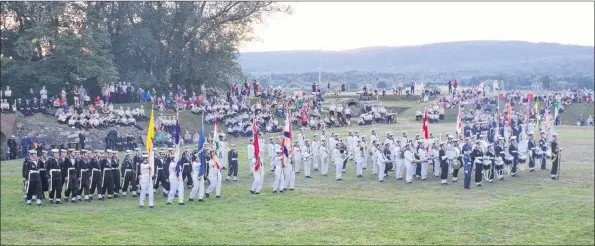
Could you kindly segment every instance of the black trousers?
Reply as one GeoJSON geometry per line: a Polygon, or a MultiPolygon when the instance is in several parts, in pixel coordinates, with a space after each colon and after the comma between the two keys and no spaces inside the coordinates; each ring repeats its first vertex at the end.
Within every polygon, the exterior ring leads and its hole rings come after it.
{"type": "Polygon", "coordinates": [[[530,158],[528,166],[530,169],[535,167],[535,160],[539,158],[537,155],[533,154],[531,154],[531,158],[530,158]]]}
{"type": "Polygon", "coordinates": [[[440,162],[440,166],[441,172],[440,177],[442,180],[446,180],[448,177],[448,170],[449,164],[446,162],[440,162]]]}
{"type": "Polygon", "coordinates": [[[77,195],[82,195],[84,189],[84,195],[89,195],[90,193],[90,180],[89,182],[90,175],[88,170],[83,170],[81,173],[81,180],[78,187],[77,191],[77,195]]]}
{"type": "Polygon", "coordinates": [[[236,161],[232,161],[229,163],[229,167],[228,176],[230,176],[237,177],[238,169],[238,162],[236,161]]]}
{"type": "Polygon", "coordinates": [[[121,186],[121,182],[120,175],[121,177],[120,170],[116,169],[114,169],[113,171],[112,169],[113,185],[114,194],[118,194],[120,192],[121,186]]]}
{"type": "Polygon", "coordinates": [[[459,177],[458,176],[458,173],[460,168],[458,169],[453,169],[452,177],[455,178],[459,177]]]}
{"type": "Polygon", "coordinates": [[[51,190],[49,193],[49,198],[52,199],[56,198],[59,199],[61,198],[62,188],[62,184],[63,180],[62,177],[61,172],[57,171],[53,171],[51,174],[51,181],[52,179],[51,186],[51,190]]]}
{"type": "Polygon", "coordinates": [[[560,162],[559,164],[559,159],[555,161],[554,161],[552,165],[551,174],[552,175],[558,175],[558,170],[559,166],[560,162]]]}
{"type": "Polygon", "coordinates": [[[496,173],[501,176],[503,175],[504,166],[502,165],[496,165],[495,168],[496,173]]]}
{"type": "Polygon", "coordinates": [[[494,166],[495,165],[491,164],[488,170],[489,170],[491,171],[489,175],[488,176],[489,180],[493,180],[494,176],[494,166]]]}
{"type": "Polygon", "coordinates": [[[69,179],[68,180],[65,193],[65,197],[69,197],[72,198],[76,195],[78,194],[78,186],[77,181],[76,170],[68,170],[68,174],[70,175],[65,176],[69,179]]]}
{"type": "Polygon", "coordinates": [[[110,197],[114,194],[113,187],[114,189],[113,175],[112,170],[104,170],[102,182],[102,186],[101,193],[103,195],[105,195],[107,191],[108,198],[109,197],[110,197]]]}
{"type": "Polygon", "coordinates": [[[475,164],[475,182],[478,183],[482,181],[482,173],[483,165],[482,163],[479,163],[475,164]]]}
{"type": "Polygon", "coordinates": [[[124,180],[122,188],[122,192],[127,192],[129,187],[127,186],[130,186],[130,191],[132,191],[136,192],[136,183],[137,179],[136,174],[133,170],[125,170],[124,175],[124,180]]]}
{"type": "Polygon", "coordinates": [[[90,194],[94,194],[95,192],[96,187],[99,195],[100,194],[102,189],[102,176],[100,171],[98,170],[93,170],[92,173],[92,177],[90,190],[90,194]]]}
{"type": "Polygon", "coordinates": [[[39,176],[40,174],[42,189],[42,197],[44,192],[49,191],[49,184],[48,179],[49,177],[47,171],[40,171],[39,176]]]}
{"type": "Polygon", "coordinates": [[[182,180],[187,179],[187,186],[190,187],[193,185],[193,181],[191,175],[192,171],[191,166],[191,164],[189,164],[184,166],[183,167],[182,176],[182,180]]]}
{"type": "Polygon", "coordinates": [[[166,181],[167,179],[165,172],[163,169],[158,169],[157,172],[157,178],[155,181],[154,188],[155,190],[159,188],[159,184],[160,185],[164,188],[164,190],[170,191],[170,187],[169,182],[166,181]]]}
{"type": "Polygon", "coordinates": [[[518,158],[516,157],[514,157],[512,165],[512,170],[510,171],[514,174],[516,174],[517,170],[518,158]]]}
{"type": "Polygon", "coordinates": [[[416,166],[416,176],[419,177],[421,176],[421,163],[417,163],[415,164],[416,166]]]}
{"type": "Polygon", "coordinates": [[[28,178],[28,184],[27,195],[26,200],[31,200],[33,195],[36,195],[37,199],[41,199],[42,192],[41,181],[40,175],[37,173],[30,173],[29,177],[28,178]]]}
{"type": "Polygon", "coordinates": [[[544,155],[546,154],[542,155],[541,160],[541,169],[546,169],[547,160],[547,156],[544,155]]]}
{"type": "Polygon", "coordinates": [[[16,159],[17,155],[17,149],[15,148],[13,149],[12,147],[10,150],[10,159],[12,160],[16,159]]]}

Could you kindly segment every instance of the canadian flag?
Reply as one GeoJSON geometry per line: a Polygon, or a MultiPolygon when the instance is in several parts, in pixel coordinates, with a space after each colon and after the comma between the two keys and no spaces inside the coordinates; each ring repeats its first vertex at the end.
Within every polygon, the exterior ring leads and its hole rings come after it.
{"type": "MultiPolygon", "coordinates": [[[[424,110],[424,114],[422,130],[425,141],[427,143],[429,138],[428,123],[428,121],[427,106],[424,110]]],[[[428,150],[428,148],[426,145],[426,150],[428,150]]]]}

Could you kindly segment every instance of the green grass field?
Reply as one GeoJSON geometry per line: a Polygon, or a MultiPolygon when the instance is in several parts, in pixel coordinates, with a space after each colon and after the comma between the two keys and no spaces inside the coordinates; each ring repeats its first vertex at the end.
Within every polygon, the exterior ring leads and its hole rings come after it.
{"type": "MultiPolygon", "coordinates": [[[[246,139],[233,139],[240,153],[240,174],[238,183],[223,181],[222,200],[211,198],[202,203],[189,203],[185,206],[167,206],[164,198],[157,192],[155,209],[138,209],[138,200],[130,197],[88,203],[35,206],[27,207],[23,201],[20,169],[22,160],[1,162],[1,244],[277,244],[550,244],[594,244],[594,185],[593,128],[564,126],[558,128],[564,153],[560,181],[551,181],[549,172],[539,171],[531,174],[526,170],[517,178],[506,177],[504,181],[496,181],[481,188],[472,187],[470,191],[464,190],[462,181],[445,187],[435,178],[409,185],[394,179],[394,173],[382,183],[377,182],[370,169],[364,171],[364,178],[356,180],[354,165],[351,161],[343,182],[335,182],[331,164],[329,176],[323,177],[315,171],[309,180],[298,174],[295,191],[281,194],[272,194],[273,175],[268,173],[261,195],[250,195],[249,191],[252,181],[246,160],[246,139]]],[[[372,127],[352,127],[367,137],[374,127],[382,139],[388,130],[400,135],[406,129],[412,137],[421,130],[421,123],[405,121],[396,125],[376,125],[372,127]]],[[[429,124],[430,131],[435,133],[454,132],[454,124],[429,124]]],[[[345,136],[348,128],[330,130],[345,136]]]]}

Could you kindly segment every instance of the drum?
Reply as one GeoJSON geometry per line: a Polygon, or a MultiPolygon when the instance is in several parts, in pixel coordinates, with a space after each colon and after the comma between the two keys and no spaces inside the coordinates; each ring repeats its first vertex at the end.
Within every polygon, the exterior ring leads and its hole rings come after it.
{"type": "Polygon", "coordinates": [[[453,149],[449,149],[451,150],[446,150],[445,154],[447,158],[448,159],[452,160],[456,158],[457,154],[455,150],[453,149]]]}
{"type": "Polygon", "coordinates": [[[548,158],[552,156],[550,148],[548,148],[544,153],[548,158]]]}
{"type": "Polygon", "coordinates": [[[500,157],[496,157],[495,160],[495,165],[498,166],[502,166],[504,163],[503,159],[500,157]]]}
{"type": "Polygon", "coordinates": [[[521,140],[518,144],[517,149],[518,147],[518,152],[520,153],[524,153],[528,152],[528,141],[526,140],[521,140]]]}
{"type": "Polygon", "coordinates": [[[536,146],[535,149],[535,153],[537,158],[541,158],[541,156],[543,153],[543,152],[539,146],[536,146]]]}
{"type": "Polygon", "coordinates": [[[483,169],[491,169],[491,167],[492,161],[490,157],[486,156],[485,156],[481,159],[483,159],[483,169]]]}
{"type": "Polygon", "coordinates": [[[483,163],[482,159],[484,158],[482,157],[476,157],[474,161],[474,164],[482,164],[483,163]]]}
{"type": "Polygon", "coordinates": [[[455,169],[460,169],[462,166],[462,164],[460,160],[459,159],[455,159],[453,160],[452,161],[452,168],[455,169]]]}
{"type": "Polygon", "coordinates": [[[511,154],[510,156],[507,152],[507,154],[505,154],[505,160],[511,162],[515,159],[514,158],[511,154]]]}

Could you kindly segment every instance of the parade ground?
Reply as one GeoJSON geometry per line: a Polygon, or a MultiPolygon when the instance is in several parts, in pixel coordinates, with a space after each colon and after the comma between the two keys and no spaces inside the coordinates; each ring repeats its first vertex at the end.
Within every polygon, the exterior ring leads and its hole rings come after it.
{"type": "MultiPolygon", "coordinates": [[[[356,179],[354,163],[350,161],[342,182],[335,181],[333,167],[326,178],[314,171],[311,179],[305,179],[303,173],[297,174],[295,191],[272,194],[273,173],[268,173],[261,195],[250,195],[252,180],[246,159],[247,138],[230,139],[239,152],[239,183],[223,181],[222,198],[217,200],[212,196],[201,203],[187,201],[185,206],[168,205],[160,190],[155,194],[155,209],[139,208],[137,198],[129,197],[86,203],[53,205],[45,201],[42,207],[26,206],[23,200],[21,169],[23,160],[3,161],[1,167],[1,244],[242,244],[497,244],[594,244],[594,131],[593,127],[580,127],[565,125],[557,128],[563,153],[559,180],[550,180],[549,171],[528,172],[525,168],[517,177],[506,176],[504,181],[496,180],[479,188],[474,186],[469,190],[464,190],[462,181],[445,186],[440,186],[440,180],[429,175],[426,181],[415,180],[412,185],[394,179],[394,172],[381,183],[372,175],[369,163],[363,178],[356,179]]],[[[421,131],[421,122],[403,120],[396,124],[377,124],[372,126],[328,129],[327,133],[336,132],[343,138],[349,130],[359,130],[362,136],[368,138],[373,128],[382,140],[388,131],[399,134],[406,129],[411,137],[421,131]]],[[[430,132],[441,133],[454,131],[456,125],[448,122],[429,125],[430,132]]],[[[222,170],[223,177],[227,176],[227,170],[222,170]]],[[[307,132],[308,139],[314,132],[307,132]]],[[[186,188],[186,200],[189,192],[186,188]]]]}

